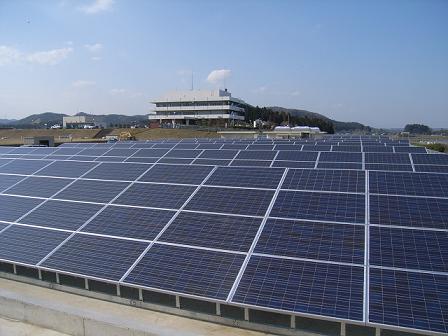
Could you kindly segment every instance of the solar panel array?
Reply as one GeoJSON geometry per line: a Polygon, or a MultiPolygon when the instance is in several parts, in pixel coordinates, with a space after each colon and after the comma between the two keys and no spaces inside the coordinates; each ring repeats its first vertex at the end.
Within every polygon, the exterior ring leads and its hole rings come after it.
{"type": "Polygon", "coordinates": [[[334,136],[316,140],[257,140],[195,139],[107,143],[68,143],[56,148],[0,147],[0,261],[7,262],[130,286],[236,305],[327,319],[336,319],[444,333],[448,333],[448,155],[428,153],[424,148],[410,146],[408,141],[374,137],[355,137],[334,136]]]}

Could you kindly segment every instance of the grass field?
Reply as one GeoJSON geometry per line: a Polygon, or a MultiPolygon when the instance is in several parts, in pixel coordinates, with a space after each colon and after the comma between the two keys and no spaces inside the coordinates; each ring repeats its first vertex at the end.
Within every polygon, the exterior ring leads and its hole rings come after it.
{"type": "MultiPolygon", "coordinates": [[[[100,139],[94,137],[102,130],[96,129],[91,130],[89,129],[74,130],[60,129],[0,129],[0,145],[23,145],[23,137],[48,136],[54,136],[55,142],[56,143],[90,141],[103,141],[100,139]]],[[[126,131],[130,132],[138,140],[147,140],[167,138],[201,138],[205,137],[209,138],[214,137],[218,137],[217,133],[204,130],[174,129],[152,129],[140,128],[138,129],[111,129],[108,135],[119,135],[121,132],[126,131]]]]}

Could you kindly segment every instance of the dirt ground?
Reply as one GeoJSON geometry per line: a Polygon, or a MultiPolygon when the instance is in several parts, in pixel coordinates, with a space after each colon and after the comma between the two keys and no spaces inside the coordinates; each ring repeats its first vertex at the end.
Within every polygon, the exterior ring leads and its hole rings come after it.
{"type": "MultiPolygon", "coordinates": [[[[90,141],[100,141],[102,140],[94,137],[102,130],[97,129],[86,129],[77,130],[69,129],[0,129],[0,145],[23,145],[23,137],[44,136],[54,136],[55,143],[90,141]]],[[[128,131],[135,136],[137,140],[149,140],[167,138],[190,138],[219,137],[217,133],[213,131],[201,130],[177,129],[150,129],[140,128],[138,129],[112,129],[109,135],[118,135],[124,131],[128,131]]]]}

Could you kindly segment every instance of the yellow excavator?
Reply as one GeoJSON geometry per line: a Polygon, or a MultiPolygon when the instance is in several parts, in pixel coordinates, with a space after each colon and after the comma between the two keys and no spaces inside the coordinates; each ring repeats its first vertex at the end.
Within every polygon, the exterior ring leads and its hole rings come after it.
{"type": "Polygon", "coordinates": [[[135,136],[134,136],[128,131],[124,131],[119,134],[119,140],[122,141],[127,141],[136,140],[135,136]]]}

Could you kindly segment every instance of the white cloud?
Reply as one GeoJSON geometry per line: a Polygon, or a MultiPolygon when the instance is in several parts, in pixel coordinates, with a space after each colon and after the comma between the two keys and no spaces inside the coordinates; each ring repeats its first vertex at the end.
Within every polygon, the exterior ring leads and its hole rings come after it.
{"type": "Polygon", "coordinates": [[[0,66],[18,62],[26,62],[39,64],[44,65],[54,65],[59,63],[66,58],[75,50],[71,47],[56,49],[45,51],[40,51],[29,53],[25,53],[15,48],[6,46],[0,46],[0,66]]]}
{"type": "Polygon", "coordinates": [[[57,64],[63,60],[68,57],[69,54],[73,52],[73,48],[70,47],[66,48],[54,49],[52,50],[35,52],[27,55],[25,58],[28,62],[41,64],[46,65],[53,65],[57,64]]]}
{"type": "Polygon", "coordinates": [[[10,64],[15,62],[19,60],[22,56],[20,52],[16,49],[12,47],[1,45],[0,48],[0,66],[10,64]]]}
{"type": "Polygon", "coordinates": [[[93,44],[85,44],[84,46],[88,51],[92,53],[96,53],[100,52],[103,48],[103,45],[100,43],[97,43],[93,44]]]}
{"type": "Polygon", "coordinates": [[[80,10],[87,14],[94,14],[105,11],[111,10],[114,0],[95,0],[95,1],[91,3],[88,5],[80,7],[80,10]]]}
{"type": "Polygon", "coordinates": [[[102,60],[102,57],[96,56],[91,57],[91,60],[94,61],[98,61],[102,60]]]}
{"type": "Polygon", "coordinates": [[[83,88],[91,86],[94,86],[96,83],[94,81],[86,80],[77,80],[72,83],[72,85],[73,87],[78,88],[83,88]]]}
{"type": "Polygon", "coordinates": [[[207,81],[213,84],[217,84],[222,82],[229,78],[231,74],[231,70],[223,69],[219,69],[221,70],[214,70],[211,72],[210,73],[207,78],[207,81]]]}

